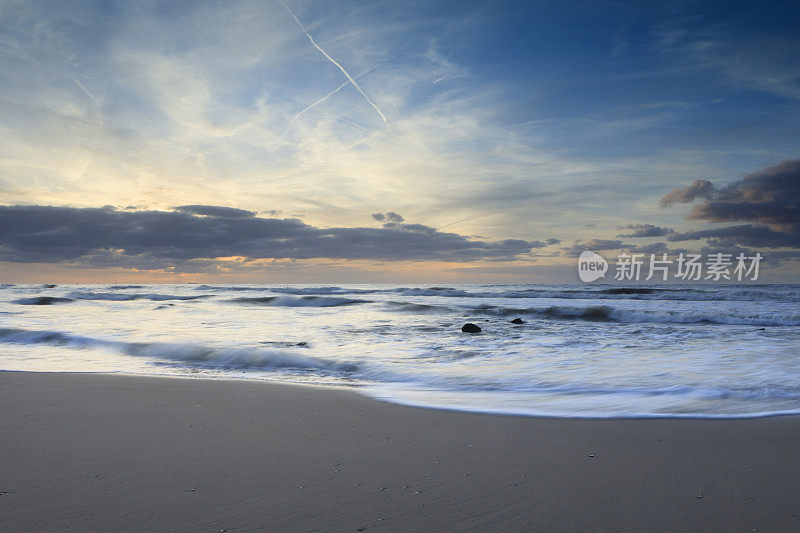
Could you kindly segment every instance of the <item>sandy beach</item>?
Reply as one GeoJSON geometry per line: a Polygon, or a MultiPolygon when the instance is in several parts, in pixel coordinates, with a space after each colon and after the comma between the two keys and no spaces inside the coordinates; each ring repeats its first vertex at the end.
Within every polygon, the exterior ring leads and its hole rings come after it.
{"type": "Polygon", "coordinates": [[[368,399],[350,391],[264,383],[108,375],[0,372],[0,529],[7,531],[55,530],[222,531],[255,530],[293,531],[430,530],[653,531],[782,531],[800,528],[800,463],[797,452],[800,418],[792,416],[741,420],[574,420],[482,415],[397,406],[368,399]]]}

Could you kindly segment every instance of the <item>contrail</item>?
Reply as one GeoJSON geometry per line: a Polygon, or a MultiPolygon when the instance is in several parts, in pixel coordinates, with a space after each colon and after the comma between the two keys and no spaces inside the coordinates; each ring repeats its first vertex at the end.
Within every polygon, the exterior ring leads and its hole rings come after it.
{"type": "Polygon", "coordinates": [[[432,83],[435,84],[436,84],[443,80],[448,76],[446,75],[443,76],[437,79],[432,83]]]}
{"type": "Polygon", "coordinates": [[[434,229],[436,229],[436,231],[440,231],[445,228],[471,219],[480,218],[493,215],[498,212],[492,212],[476,215],[472,215],[465,218],[454,221],[434,229]]]}
{"type": "Polygon", "coordinates": [[[373,102],[344,68],[344,67],[329,55],[325,50],[320,47],[308,32],[293,11],[285,4],[283,0],[278,0],[294,19],[314,47],[326,57],[330,61],[342,71],[349,81],[362,95],[365,99],[375,110],[380,116],[384,123],[389,124],[385,116],[379,107],[373,102]]]}
{"type": "MultiPolygon", "coordinates": [[[[350,84],[350,81],[346,81],[329,93],[315,102],[305,108],[294,116],[291,121],[295,120],[307,111],[313,108],[322,103],[326,100],[331,96],[346,86],[350,84]]],[[[358,78],[359,81],[376,70],[378,68],[374,68],[358,78]]]]}
{"type": "Polygon", "coordinates": [[[458,223],[466,221],[474,217],[470,216],[444,225],[438,228],[435,228],[436,231],[440,231],[445,228],[458,223]]]}
{"type": "Polygon", "coordinates": [[[346,81],[329,93],[312,104],[305,108],[294,116],[291,121],[293,121],[299,117],[304,113],[322,103],[331,96],[346,86],[350,84],[350,81],[346,81]]]}
{"type": "Polygon", "coordinates": [[[73,79],[74,82],[86,96],[90,98],[95,105],[99,108],[102,108],[102,106],[98,100],[91,91],[89,91],[78,79],[73,79]]]}

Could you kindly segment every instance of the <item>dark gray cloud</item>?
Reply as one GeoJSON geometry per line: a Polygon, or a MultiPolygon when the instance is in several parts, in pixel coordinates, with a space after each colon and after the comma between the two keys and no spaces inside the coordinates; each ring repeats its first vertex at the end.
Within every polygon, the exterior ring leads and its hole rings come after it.
{"type": "Polygon", "coordinates": [[[691,220],[703,220],[711,222],[746,222],[739,225],[690,232],[670,234],[666,239],[673,241],[708,239],[710,245],[729,247],[740,245],[761,248],[800,247],[800,159],[785,161],[779,164],[748,175],[741,179],[721,188],[716,187],[707,182],[697,181],[686,188],[674,190],[662,198],[661,204],[665,206],[680,202],[690,202],[702,197],[705,201],[694,205],[687,218],[691,220]]]}
{"type": "Polygon", "coordinates": [[[182,206],[173,211],[125,211],[112,208],[82,208],[39,206],[0,206],[0,260],[18,262],[86,262],[90,264],[122,264],[134,257],[137,264],[158,268],[182,262],[221,257],[292,259],[328,258],[337,259],[472,261],[483,259],[508,260],[527,253],[541,242],[512,239],[496,241],[476,241],[455,233],[446,233],[418,224],[398,224],[380,228],[349,227],[323,229],[308,225],[297,219],[260,218],[247,211],[216,206],[182,206]]]}
{"type": "Polygon", "coordinates": [[[772,226],[779,226],[783,225],[796,226],[800,219],[797,205],[788,205],[783,202],[712,201],[702,204],[695,205],[688,218],[695,220],[705,220],[714,222],[751,221],[772,226]]]}
{"type": "Polygon", "coordinates": [[[682,248],[670,248],[665,242],[658,242],[640,246],[636,246],[628,250],[629,253],[642,253],[647,255],[652,254],[664,254],[673,255],[683,253],[687,253],[687,250],[682,248]]]}
{"type": "Polygon", "coordinates": [[[628,229],[634,230],[629,234],[621,234],[616,237],[620,238],[626,238],[649,237],[664,236],[674,232],[673,228],[655,226],[651,224],[630,224],[625,227],[628,229]]]}
{"type": "Polygon", "coordinates": [[[569,257],[577,257],[584,251],[620,250],[629,253],[656,254],[666,253],[672,255],[687,251],[684,249],[679,249],[669,248],[667,244],[663,242],[659,242],[638,246],[624,243],[619,240],[592,239],[584,242],[576,242],[572,245],[562,249],[562,255],[569,257]]]}
{"type": "Polygon", "coordinates": [[[634,246],[625,244],[621,241],[617,240],[593,239],[583,242],[576,242],[571,246],[563,248],[563,255],[570,257],[577,257],[584,251],[614,250],[631,248],[634,246]]]}
{"type": "Polygon", "coordinates": [[[201,205],[186,205],[175,207],[174,209],[181,212],[189,214],[223,218],[244,218],[253,217],[257,214],[255,212],[234,208],[217,206],[201,205]]]}
{"type": "Polygon", "coordinates": [[[706,239],[719,245],[724,246],[742,245],[743,246],[776,248],[783,247],[800,247],[800,234],[776,231],[766,226],[756,226],[748,224],[730,226],[705,230],[672,234],[668,236],[667,240],[675,242],[680,241],[699,240],[706,239]]]}
{"type": "Polygon", "coordinates": [[[690,185],[682,188],[674,189],[663,197],[660,201],[661,207],[667,207],[677,203],[685,203],[693,201],[698,198],[710,198],[715,189],[713,184],[707,180],[697,180],[690,185]]]}
{"type": "Polygon", "coordinates": [[[435,234],[437,230],[434,228],[425,225],[419,224],[409,224],[393,222],[388,222],[383,224],[383,228],[397,228],[402,229],[408,231],[412,231],[429,234],[435,234]]]}
{"type": "Polygon", "coordinates": [[[548,243],[545,241],[535,240],[537,241],[529,241],[529,242],[533,248],[542,248],[548,246],[548,243]]]}
{"type": "Polygon", "coordinates": [[[404,222],[404,217],[397,213],[392,211],[384,213],[372,213],[372,218],[380,222],[387,221],[390,223],[399,223],[404,222]]]}

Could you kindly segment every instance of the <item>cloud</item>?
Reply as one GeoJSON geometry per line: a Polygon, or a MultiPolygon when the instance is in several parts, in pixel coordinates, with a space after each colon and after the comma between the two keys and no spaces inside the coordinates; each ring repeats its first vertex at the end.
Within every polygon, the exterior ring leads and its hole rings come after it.
{"type": "Polygon", "coordinates": [[[688,186],[674,189],[666,195],[660,201],[661,207],[668,207],[676,203],[685,203],[690,202],[698,198],[710,198],[714,190],[714,186],[709,180],[697,180],[688,186]]]}
{"type": "Polygon", "coordinates": [[[619,240],[592,239],[584,242],[576,242],[572,245],[563,249],[563,255],[570,257],[577,257],[584,251],[612,250],[628,248],[632,248],[634,246],[625,244],[619,240]]]}
{"type": "Polygon", "coordinates": [[[686,188],[674,190],[661,199],[662,205],[672,205],[675,201],[687,202],[702,198],[707,201],[694,205],[687,218],[691,220],[703,220],[711,222],[747,222],[747,224],[673,234],[666,237],[671,241],[680,241],[704,239],[712,239],[715,244],[728,247],[737,245],[775,248],[800,246],[800,159],[783,161],[779,164],[748,175],[741,179],[721,188],[704,181],[698,181],[686,188]]]}
{"type": "Polygon", "coordinates": [[[176,207],[175,210],[188,214],[224,218],[240,218],[255,217],[256,212],[227,207],[203,205],[185,205],[176,207]]]}
{"type": "Polygon", "coordinates": [[[624,250],[628,253],[655,254],[659,254],[666,253],[671,255],[687,251],[681,248],[677,249],[669,248],[665,242],[659,242],[638,246],[626,244],[619,240],[593,239],[585,242],[576,242],[572,245],[562,250],[562,255],[569,257],[577,257],[584,251],[619,250],[624,250]]]}
{"type": "Polygon", "coordinates": [[[388,222],[383,224],[383,228],[397,228],[402,229],[408,231],[412,231],[430,234],[434,234],[438,231],[436,229],[422,224],[407,224],[392,222],[388,222]]]}
{"type": "Polygon", "coordinates": [[[318,228],[296,219],[261,218],[248,211],[218,206],[192,205],[179,207],[172,211],[125,211],[111,207],[91,208],[40,206],[0,206],[0,260],[12,262],[75,262],[93,265],[134,265],[138,268],[163,268],[184,262],[215,258],[240,257],[246,260],[267,259],[347,259],[467,262],[482,260],[510,260],[527,254],[542,242],[517,239],[477,241],[458,234],[441,232],[420,224],[387,223],[387,227],[379,228],[354,227],[318,228]]]}
{"type": "Polygon", "coordinates": [[[730,226],[705,230],[678,233],[668,236],[668,240],[674,242],[694,240],[711,239],[716,245],[733,246],[738,244],[744,246],[778,248],[783,247],[800,247],[800,234],[776,231],[768,227],[746,224],[744,225],[730,226]]]}
{"type": "Polygon", "coordinates": [[[383,222],[383,221],[387,221],[390,223],[400,223],[404,221],[404,217],[395,212],[390,211],[386,213],[374,213],[371,215],[373,219],[383,222]]]}
{"type": "Polygon", "coordinates": [[[682,248],[670,248],[665,242],[657,242],[641,246],[635,246],[628,251],[631,253],[642,253],[647,255],[652,254],[665,254],[673,255],[683,253],[687,253],[687,250],[682,248]]]}
{"type": "Polygon", "coordinates": [[[625,227],[634,230],[629,234],[621,234],[616,237],[620,238],[626,238],[649,237],[664,236],[674,232],[673,228],[655,226],[651,224],[632,224],[625,227]]]}
{"type": "Polygon", "coordinates": [[[695,205],[689,216],[690,219],[718,222],[725,221],[749,221],[765,224],[775,228],[796,229],[800,223],[800,159],[785,161],[779,164],[748,175],[742,179],[720,189],[715,189],[706,203],[695,205]]]}

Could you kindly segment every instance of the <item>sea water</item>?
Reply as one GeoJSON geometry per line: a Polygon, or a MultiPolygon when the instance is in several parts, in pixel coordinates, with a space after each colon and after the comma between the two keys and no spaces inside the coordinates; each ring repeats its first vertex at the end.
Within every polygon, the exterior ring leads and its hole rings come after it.
{"type": "Polygon", "coordinates": [[[0,366],[1,370],[128,373],[242,380],[261,380],[348,387],[375,398],[402,404],[482,412],[563,417],[741,417],[800,412],[800,285],[765,285],[618,286],[606,285],[196,285],[26,285],[0,284],[0,366]],[[480,334],[461,333],[461,326],[469,321],[482,327],[480,334]]]}

